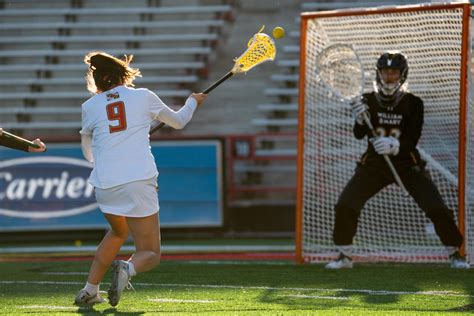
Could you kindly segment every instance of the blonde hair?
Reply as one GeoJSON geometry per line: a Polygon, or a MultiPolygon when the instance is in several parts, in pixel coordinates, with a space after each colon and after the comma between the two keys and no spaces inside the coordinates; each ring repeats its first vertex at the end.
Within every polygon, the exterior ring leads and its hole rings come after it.
{"type": "Polygon", "coordinates": [[[130,67],[129,65],[133,59],[133,55],[124,55],[123,60],[103,52],[98,51],[88,52],[83,61],[90,66],[86,76],[87,88],[91,93],[98,93],[106,91],[118,84],[123,84],[129,86],[134,86],[133,82],[136,77],[141,77],[141,73],[139,69],[130,67]]]}

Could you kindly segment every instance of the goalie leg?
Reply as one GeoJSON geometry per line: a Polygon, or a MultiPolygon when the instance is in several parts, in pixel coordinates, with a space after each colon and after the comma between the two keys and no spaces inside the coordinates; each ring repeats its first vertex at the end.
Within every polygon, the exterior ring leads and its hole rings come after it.
{"type": "Polygon", "coordinates": [[[463,242],[463,237],[456,224],[453,211],[446,206],[436,186],[430,178],[428,173],[423,170],[415,169],[409,173],[405,179],[406,184],[409,191],[419,206],[426,214],[429,219],[433,222],[436,233],[449,252],[452,267],[457,268],[466,268],[469,266],[464,257],[460,256],[459,249],[463,242]]]}
{"type": "Polygon", "coordinates": [[[350,245],[357,229],[358,220],[361,211],[367,200],[368,200],[383,188],[392,182],[391,178],[386,177],[379,169],[371,168],[364,166],[358,166],[355,173],[342,192],[335,207],[335,223],[333,237],[335,244],[339,246],[344,245],[350,245]]]}
{"type": "Polygon", "coordinates": [[[333,233],[333,240],[335,244],[340,252],[339,257],[325,266],[328,269],[348,268],[352,267],[351,252],[351,248],[352,242],[357,230],[358,221],[361,211],[367,200],[393,181],[390,177],[373,168],[359,165],[355,173],[342,192],[335,207],[335,221],[333,233]]]}
{"type": "Polygon", "coordinates": [[[419,206],[426,214],[434,224],[436,233],[440,238],[442,243],[447,246],[460,247],[463,241],[463,238],[455,222],[453,211],[448,208],[444,202],[436,186],[426,173],[422,171],[413,171],[405,179],[411,195],[419,206]]]}

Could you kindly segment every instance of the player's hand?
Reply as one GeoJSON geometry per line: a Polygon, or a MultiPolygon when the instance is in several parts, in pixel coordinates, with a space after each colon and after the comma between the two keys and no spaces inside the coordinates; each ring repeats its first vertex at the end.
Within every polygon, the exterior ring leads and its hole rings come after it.
{"type": "Polygon", "coordinates": [[[399,140],[393,137],[375,137],[370,139],[371,142],[374,147],[375,151],[380,155],[397,155],[399,152],[400,143],[399,140]]]}
{"type": "Polygon", "coordinates": [[[3,130],[4,129],[0,128],[0,137],[3,133],[3,130]]]}
{"type": "Polygon", "coordinates": [[[361,125],[365,124],[364,123],[363,115],[369,115],[367,101],[364,97],[358,97],[354,98],[349,102],[353,116],[357,124],[361,125]]]}
{"type": "Polygon", "coordinates": [[[207,94],[199,93],[193,93],[189,96],[193,98],[197,101],[198,106],[199,106],[204,102],[207,97],[207,94]]]}
{"type": "Polygon", "coordinates": [[[41,147],[40,148],[36,148],[29,146],[28,149],[29,152],[42,152],[46,151],[46,146],[39,138],[32,141],[32,142],[37,145],[41,147]]]}

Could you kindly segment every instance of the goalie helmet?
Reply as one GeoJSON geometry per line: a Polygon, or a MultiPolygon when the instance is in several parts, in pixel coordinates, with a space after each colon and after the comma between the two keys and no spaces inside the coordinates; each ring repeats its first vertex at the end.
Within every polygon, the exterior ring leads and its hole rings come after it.
{"type": "Polygon", "coordinates": [[[408,65],[406,57],[400,51],[387,51],[380,56],[376,64],[376,79],[374,83],[374,88],[377,98],[382,106],[393,107],[397,105],[406,90],[406,81],[408,73],[408,65]],[[382,69],[400,69],[400,76],[397,82],[391,83],[386,83],[383,79],[381,72],[382,69]]]}

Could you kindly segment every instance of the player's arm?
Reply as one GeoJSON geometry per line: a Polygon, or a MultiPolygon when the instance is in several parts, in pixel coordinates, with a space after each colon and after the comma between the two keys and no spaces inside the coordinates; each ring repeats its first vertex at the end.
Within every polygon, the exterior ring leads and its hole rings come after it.
{"type": "Polygon", "coordinates": [[[81,147],[84,158],[88,161],[92,163],[94,162],[94,160],[91,143],[92,143],[92,138],[90,134],[81,134],[81,147]]]}
{"type": "Polygon", "coordinates": [[[175,111],[162,102],[160,98],[153,93],[150,93],[149,97],[150,105],[150,109],[151,115],[153,120],[159,120],[172,127],[176,129],[182,129],[191,119],[195,110],[205,99],[207,95],[200,93],[194,93],[189,96],[184,105],[179,111],[175,111]]]}
{"type": "Polygon", "coordinates": [[[353,133],[356,139],[361,139],[368,135],[370,131],[366,125],[363,119],[364,112],[370,117],[368,104],[367,97],[363,96],[364,97],[358,97],[354,99],[350,102],[352,114],[354,118],[354,122],[353,133]]]}
{"type": "Polygon", "coordinates": [[[84,158],[88,161],[92,163],[94,162],[94,160],[91,143],[92,145],[92,133],[91,122],[89,119],[89,115],[87,115],[87,111],[85,109],[84,104],[82,107],[81,117],[82,121],[82,127],[80,131],[79,132],[81,136],[81,147],[84,158]]]}

